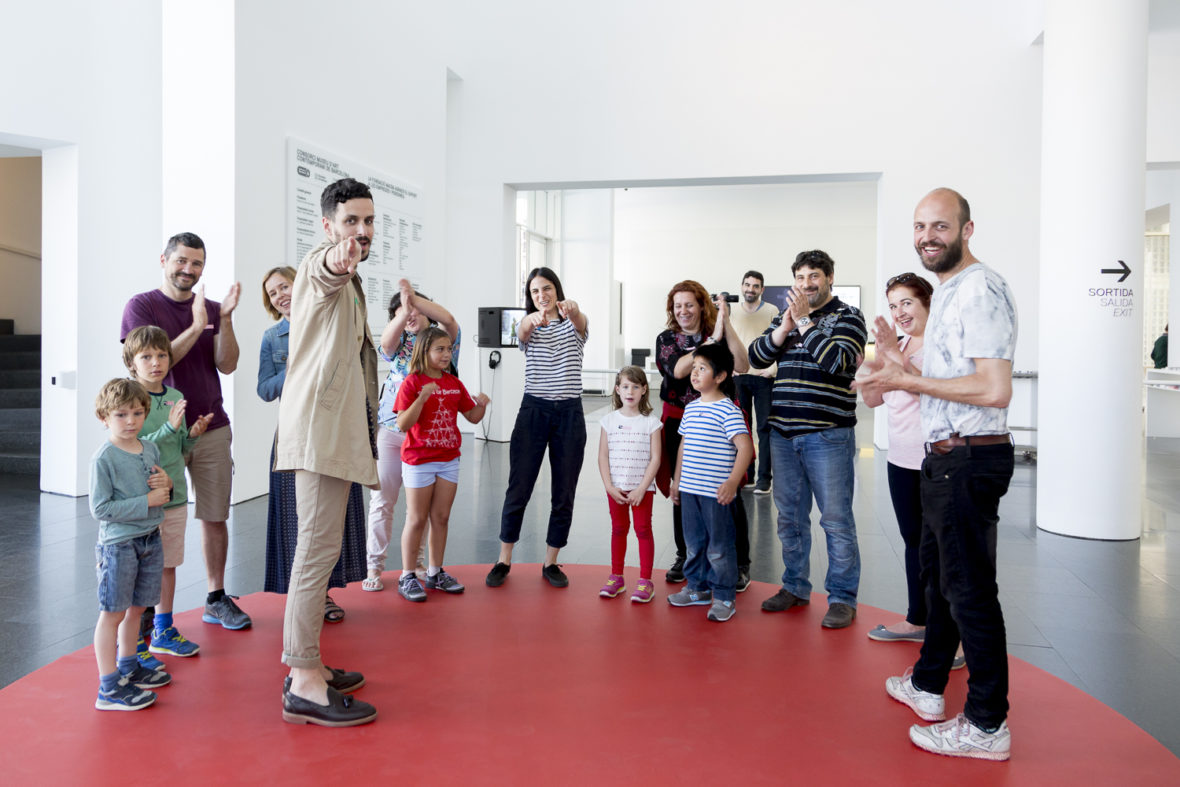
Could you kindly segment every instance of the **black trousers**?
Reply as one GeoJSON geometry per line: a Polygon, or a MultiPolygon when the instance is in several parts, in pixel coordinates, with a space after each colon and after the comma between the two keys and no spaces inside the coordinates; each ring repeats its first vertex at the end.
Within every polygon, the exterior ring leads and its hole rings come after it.
{"type": "Polygon", "coordinates": [[[938,694],[943,694],[957,646],[961,638],[969,672],[967,699],[963,714],[980,728],[993,729],[1005,720],[1008,709],[1008,662],[1005,627],[996,584],[996,546],[999,499],[1007,492],[1014,470],[1014,450],[1010,444],[955,447],[948,455],[929,454],[923,462],[921,484],[923,524],[920,548],[921,569],[926,581],[928,614],[925,640],[911,679],[916,688],[938,694]]]}
{"type": "Polygon", "coordinates": [[[906,573],[908,606],[906,621],[915,626],[925,626],[927,618],[926,597],[926,586],[922,578],[920,566],[920,544],[922,529],[921,472],[887,463],[887,474],[892,503],[904,544],[904,560],[906,573]]]}
{"type": "Polygon", "coordinates": [[[551,508],[546,541],[548,546],[558,548],[566,546],[571,525],[576,488],[583,460],[587,436],[581,400],[577,398],[557,401],[547,400],[525,394],[510,439],[510,465],[508,485],[502,511],[500,541],[515,544],[519,539],[525,509],[531,497],[547,447],[551,472],[551,508]]]}

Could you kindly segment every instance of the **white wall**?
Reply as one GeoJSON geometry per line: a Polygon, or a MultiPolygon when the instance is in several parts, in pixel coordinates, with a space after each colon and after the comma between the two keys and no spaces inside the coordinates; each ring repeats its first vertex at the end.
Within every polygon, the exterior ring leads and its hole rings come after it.
{"type": "Polygon", "coordinates": [[[741,276],[750,268],[762,272],[768,285],[792,285],[790,267],[799,251],[822,248],[836,260],[835,283],[843,285],[860,285],[866,311],[874,312],[877,258],[876,211],[877,183],[870,181],[853,182],[651,188],[634,188],[616,191],[615,237],[617,277],[623,282],[624,348],[654,348],[656,335],[666,328],[666,298],[671,285],[686,278],[700,281],[709,292],[740,293],[741,276]]]}
{"type": "Polygon", "coordinates": [[[87,492],[88,459],[105,434],[92,412],[97,389],[110,377],[124,374],[118,337],[122,305],[131,294],[157,285],[160,244],[161,47],[159,2],[131,0],[112,5],[78,0],[55,0],[41,3],[6,3],[3,11],[5,43],[0,50],[0,73],[7,74],[0,109],[0,142],[42,150],[44,202],[41,245],[45,278],[42,294],[43,375],[41,488],[74,496],[87,492]],[[52,375],[66,385],[50,386],[52,375]]]}
{"type": "Polygon", "coordinates": [[[614,196],[610,189],[566,191],[562,193],[560,251],[561,261],[560,274],[566,298],[575,300],[590,319],[590,335],[584,350],[584,368],[612,369],[619,366],[618,348],[617,314],[612,315],[612,294],[618,274],[614,264],[612,231],[614,196]]]}
{"type": "MultiPolygon", "coordinates": [[[[671,5],[608,0],[585,7],[453,2],[447,43],[450,66],[465,79],[454,103],[448,170],[451,206],[448,266],[453,275],[468,274],[472,290],[509,296],[506,254],[498,267],[471,271],[465,260],[478,255],[494,259],[508,231],[500,199],[503,184],[631,182],[644,179],[725,178],[843,173],[880,173],[878,224],[881,235],[877,280],[915,265],[910,228],[914,204],[930,187],[957,186],[973,204],[977,226],[973,250],[1008,277],[1027,315],[1037,300],[1040,49],[1030,46],[1025,30],[1006,21],[1027,12],[1022,0],[1004,0],[986,7],[929,0],[893,3],[734,2],[722,5],[696,0],[671,5]]],[[[1035,367],[1036,321],[1023,322],[1016,362],[1020,368],[1035,367]]]]}
{"type": "Polygon", "coordinates": [[[36,157],[0,158],[0,227],[0,293],[0,318],[15,320],[16,334],[39,334],[41,326],[41,158],[36,157]]]}

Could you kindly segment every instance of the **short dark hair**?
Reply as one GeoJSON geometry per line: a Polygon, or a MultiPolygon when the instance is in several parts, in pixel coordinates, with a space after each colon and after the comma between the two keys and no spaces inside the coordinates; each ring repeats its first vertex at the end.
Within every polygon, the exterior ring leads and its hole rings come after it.
{"type": "Polygon", "coordinates": [[[710,343],[700,345],[693,351],[693,356],[705,360],[713,370],[715,376],[723,372],[727,375],[719,385],[720,390],[728,397],[732,399],[736,397],[736,386],[734,380],[734,356],[725,343],[710,343]]]}
{"type": "Polygon", "coordinates": [[[372,200],[372,193],[368,186],[353,178],[343,178],[328,185],[323,191],[321,197],[321,211],[323,216],[330,219],[334,217],[338,205],[357,198],[364,198],[372,200]]]}
{"type": "Polygon", "coordinates": [[[758,280],[760,284],[764,284],[764,276],[759,272],[755,270],[749,270],[743,275],[741,280],[743,284],[747,278],[754,278],[758,280]]]}
{"type": "Polygon", "coordinates": [[[825,252],[821,250],[811,250],[801,252],[798,254],[791,268],[792,277],[796,274],[799,268],[806,267],[820,270],[826,277],[832,277],[834,273],[834,260],[825,252]]]}
{"type": "Polygon", "coordinates": [[[530,314],[538,310],[532,300],[529,290],[532,280],[538,276],[546,279],[553,283],[558,301],[560,302],[566,300],[562,285],[556,273],[548,267],[538,267],[531,270],[526,278],[523,291],[525,302],[526,314],[530,314]]]}
{"type": "Polygon", "coordinates": [[[202,239],[194,233],[188,232],[183,232],[173,236],[168,240],[163,253],[165,258],[168,258],[179,246],[183,246],[194,249],[205,251],[206,247],[202,239]]]}

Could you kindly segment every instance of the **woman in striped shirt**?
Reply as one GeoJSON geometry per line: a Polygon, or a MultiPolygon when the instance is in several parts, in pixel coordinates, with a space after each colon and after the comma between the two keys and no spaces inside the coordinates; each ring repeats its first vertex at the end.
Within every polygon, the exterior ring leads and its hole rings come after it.
{"type": "Polygon", "coordinates": [[[499,559],[486,577],[488,587],[502,586],[510,570],[513,548],[520,536],[523,517],[548,447],[552,480],[551,505],[542,575],[553,587],[567,587],[568,578],[556,563],[559,550],[566,545],[572,517],[574,499],[586,441],[585,421],[581,405],[583,349],[588,335],[588,320],[573,300],[567,300],[557,275],[547,267],[530,270],[525,285],[526,315],[517,328],[519,346],[526,356],[524,395],[510,441],[510,474],[502,512],[499,559]]]}

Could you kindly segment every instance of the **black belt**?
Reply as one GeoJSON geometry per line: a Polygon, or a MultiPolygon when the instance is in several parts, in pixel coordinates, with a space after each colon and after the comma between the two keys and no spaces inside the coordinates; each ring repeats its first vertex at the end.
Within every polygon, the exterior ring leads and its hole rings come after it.
{"type": "Polygon", "coordinates": [[[953,448],[967,446],[980,446],[1004,444],[1013,445],[1011,434],[991,435],[960,436],[956,433],[945,439],[925,444],[926,453],[944,455],[950,453],[953,448]]]}

